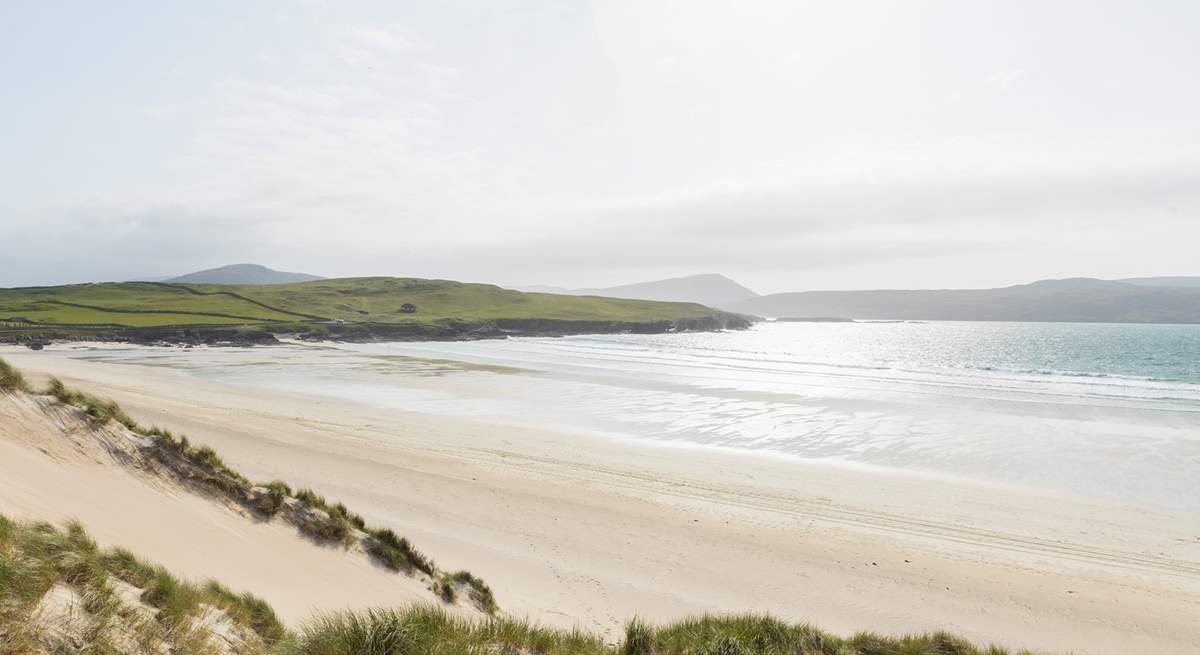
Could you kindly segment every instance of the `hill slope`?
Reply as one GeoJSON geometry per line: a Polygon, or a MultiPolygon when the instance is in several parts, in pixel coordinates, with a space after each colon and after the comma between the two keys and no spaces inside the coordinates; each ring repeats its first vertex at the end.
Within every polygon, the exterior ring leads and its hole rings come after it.
{"type": "Polygon", "coordinates": [[[774,317],[837,317],[862,319],[1051,321],[1074,322],[1200,323],[1200,288],[1152,287],[1086,278],[1048,280],[1005,288],[969,290],[910,290],[820,291],[775,294],[724,306],[730,310],[774,317]]]}
{"type": "Polygon", "coordinates": [[[1141,286],[1177,287],[1196,288],[1200,288],[1200,276],[1159,276],[1157,277],[1129,278],[1117,280],[1115,281],[1141,286]]]}
{"type": "Polygon", "coordinates": [[[383,338],[460,338],[465,335],[500,336],[510,332],[563,333],[711,329],[745,326],[744,320],[699,304],[524,293],[490,285],[426,279],[373,277],[336,279],[264,285],[224,285],[139,282],[91,284],[10,289],[0,289],[0,334],[28,333],[39,330],[108,330],[119,338],[139,329],[142,333],[159,328],[188,329],[211,332],[216,329],[269,330],[278,324],[291,333],[317,329],[344,332],[353,328],[383,338]]]}
{"type": "Polygon", "coordinates": [[[696,304],[517,292],[491,285],[411,278],[346,278],[305,283],[267,286],[205,287],[206,291],[229,291],[284,310],[317,314],[328,317],[379,322],[454,320],[538,319],[573,321],[596,320],[619,321],[654,321],[715,316],[719,311],[696,304]],[[417,310],[407,315],[401,310],[404,304],[413,304],[417,310]]]}
{"type": "Polygon", "coordinates": [[[247,263],[230,265],[195,272],[164,280],[171,283],[226,284],[265,285],[320,280],[324,277],[309,274],[277,271],[261,265],[247,263]]]}
{"type": "Polygon", "coordinates": [[[720,274],[700,274],[695,275],[610,287],[570,289],[558,287],[525,287],[525,291],[561,294],[596,296],[661,301],[689,302],[712,306],[719,306],[747,300],[758,297],[757,293],[720,274]]]}

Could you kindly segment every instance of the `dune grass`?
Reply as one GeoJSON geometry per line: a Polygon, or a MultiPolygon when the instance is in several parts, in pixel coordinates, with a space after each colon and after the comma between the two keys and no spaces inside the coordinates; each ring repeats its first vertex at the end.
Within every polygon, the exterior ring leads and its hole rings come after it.
{"type": "Polygon", "coordinates": [[[276,480],[262,485],[266,491],[254,504],[254,508],[266,517],[272,517],[276,515],[284,505],[286,499],[290,497],[292,493],[290,486],[280,480],[276,480]]]}
{"type": "Polygon", "coordinates": [[[0,391],[6,391],[11,392],[18,391],[27,392],[32,389],[21,372],[4,359],[0,357],[0,391]]]}
{"type": "Polygon", "coordinates": [[[115,401],[101,399],[91,395],[67,388],[61,380],[52,376],[49,381],[44,393],[54,397],[64,404],[71,405],[81,409],[97,422],[104,424],[114,420],[130,429],[138,429],[138,424],[125,413],[115,401]]]}
{"type": "Polygon", "coordinates": [[[69,522],[63,530],[42,522],[17,522],[0,515],[0,653],[41,653],[58,626],[44,626],[38,610],[41,600],[58,583],[75,591],[88,618],[81,634],[72,635],[86,646],[77,652],[118,653],[129,647],[117,647],[118,633],[125,633],[125,642],[145,644],[144,653],[160,650],[149,646],[154,643],[165,644],[173,652],[196,654],[212,652],[207,632],[193,623],[206,606],[225,612],[230,620],[255,636],[260,652],[275,646],[289,634],[266,602],[248,593],[234,593],[213,580],[201,586],[177,578],[162,567],[151,565],[123,549],[101,549],[77,522],[69,522]],[[141,590],[140,601],[155,610],[150,621],[138,621],[138,613],[114,590],[117,579],[141,590]]]}
{"type": "Polygon", "coordinates": [[[714,655],[747,655],[759,653],[806,655],[840,655],[844,654],[881,655],[1004,655],[1007,651],[998,647],[977,647],[967,641],[942,632],[894,637],[868,633],[860,633],[847,637],[838,637],[807,624],[790,624],[766,615],[747,614],[726,617],[704,616],[687,619],[655,629],[637,620],[628,624],[622,649],[623,655],[682,655],[692,653],[710,653],[714,655]]]}
{"type": "Polygon", "coordinates": [[[328,517],[328,521],[343,523],[362,531],[367,531],[365,520],[359,515],[350,511],[343,503],[328,503],[324,497],[307,488],[296,491],[295,498],[309,508],[321,511],[328,517]]]}
{"type": "MultiPolygon", "coordinates": [[[[115,422],[140,435],[153,439],[150,452],[156,460],[185,480],[217,493],[268,518],[276,516],[292,498],[303,509],[295,525],[303,534],[320,543],[349,546],[362,534],[364,550],[379,563],[393,571],[412,574],[417,570],[433,579],[433,592],[447,602],[456,602],[460,588],[465,590],[470,601],[483,611],[491,613],[498,609],[494,594],[483,580],[465,571],[449,574],[438,569],[434,562],[389,528],[369,527],[361,516],[340,502],[332,503],[311,489],[293,490],[286,482],[277,480],[257,485],[227,465],[213,449],[205,445],[195,446],[183,435],[177,437],[169,430],[156,426],[144,427],[126,413],[115,401],[102,399],[68,387],[56,377],[51,377],[43,393],[84,411],[90,418],[100,424],[115,422]]],[[[0,358],[0,371],[9,371],[21,390],[31,391],[19,371],[0,358]]]]}
{"type": "Polygon", "coordinates": [[[435,575],[436,567],[432,560],[413,547],[407,539],[399,536],[390,529],[372,529],[367,532],[372,536],[367,549],[389,568],[398,571],[407,571],[418,570],[430,576],[435,575]]]}
{"type": "Polygon", "coordinates": [[[454,617],[437,607],[419,605],[403,609],[385,609],[356,613],[341,613],[317,617],[304,626],[286,652],[290,655],[398,655],[412,653],[437,653],[447,655],[485,653],[540,653],[546,655],[615,655],[614,651],[595,635],[579,631],[561,631],[542,628],[528,622],[502,618],[479,622],[454,617]]]}
{"type": "MultiPolygon", "coordinates": [[[[1005,655],[1009,651],[996,647],[978,647],[952,635],[937,633],[894,637],[865,633],[842,638],[805,624],[791,624],[763,615],[702,616],[656,627],[635,618],[627,624],[622,640],[612,645],[593,632],[546,628],[533,622],[501,616],[470,620],[434,605],[416,604],[408,607],[317,615],[293,632],[283,626],[268,603],[248,593],[237,593],[215,580],[197,584],[177,578],[162,567],[148,563],[125,549],[100,549],[77,522],[60,529],[46,523],[22,523],[0,516],[0,653],[41,653],[47,634],[34,618],[40,600],[58,582],[77,590],[91,619],[78,652],[127,652],[114,645],[114,636],[122,627],[147,643],[162,642],[179,655],[199,655],[212,652],[206,633],[193,622],[208,607],[219,610],[258,639],[239,650],[250,655],[476,655],[483,653],[543,655],[1005,655]],[[141,590],[140,601],[155,609],[152,622],[139,625],[113,589],[112,580],[121,580],[141,590]]],[[[457,583],[461,574],[446,575],[457,583]]],[[[152,647],[136,652],[157,652],[152,647]]]]}
{"type": "Polygon", "coordinates": [[[864,633],[843,638],[803,624],[790,624],[764,615],[704,616],[656,627],[636,619],[627,623],[623,640],[611,645],[595,634],[577,630],[556,630],[508,617],[477,621],[452,616],[439,607],[418,605],[406,608],[326,615],[312,619],[282,651],[292,655],[406,655],[412,653],[437,653],[441,655],[473,655],[481,653],[560,655],[1005,655],[1009,652],[999,647],[980,647],[943,633],[922,634],[890,637],[864,633]]]}

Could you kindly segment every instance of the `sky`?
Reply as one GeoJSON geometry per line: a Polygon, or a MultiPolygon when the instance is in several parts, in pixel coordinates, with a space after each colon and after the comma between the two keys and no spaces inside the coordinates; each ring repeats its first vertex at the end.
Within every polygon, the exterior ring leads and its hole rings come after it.
{"type": "Polygon", "coordinates": [[[0,2],[0,287],[166,276],[240,261],[329,276],[396,275],[526,285],[597,287],[694,273],[721,272],[762,293],[812,289],[991,287],[1049,278],[1200,274],[1200,3],[1075,1],[645,1],[249,2],[0,2]]]}

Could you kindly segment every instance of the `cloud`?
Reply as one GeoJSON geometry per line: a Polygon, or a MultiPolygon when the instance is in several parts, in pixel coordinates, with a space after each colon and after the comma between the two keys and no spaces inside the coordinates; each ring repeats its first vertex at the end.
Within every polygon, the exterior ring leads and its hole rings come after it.
{"type": "MultiPolygon", "coordinates": [[[[339,3],[311,6],[303,19],[245,20],[246,42],[213,59],[191,51],[164,66],[202,75],[137,78],[98,59],[94,84],[69,97],[109,102],[92,111],[58,114],[33,138],[13,129],[19,152],[4,168],[13,188],[0,232],[17,253],[2,263],[5,282],[139,275],[256,259],[278,267],[332,274],[387,273],[592,286],[633,279],[651,270],[673,275],[717,269],[789,276],[798,271],[836,271],[847,280],[892,279],[909,271],[932,276],[931,262],[953,262],[954,276],[998,276],[1023,266],[1090,274],[1121,258],[1148,266],[1187,265],[1181,244],[1200,236],[1188,219],[1200,212],[1200,144],[1187,65],[1148,66],[1139,53],[1157,51],[1168,40],[1092,49],[1085,69],[1059,43],[1029,43],[1042,32],[992,29],[992,23],[1023,26],[1029,17],[1019,10],[989,12],[987,21],[956,5],[924,18],[907,9],[779,2],[768,8],[630,3],[514,9],[434,3],[405,5],[381,21],[355,17],[339,3]],[[1114,95],[1117,79],[1142,91],[1114,95]]],[[[1123,35],[1096,32],[1089,42],[1107,44],[1123,35]]],[[[9,122],[30,125],[32,112],[9,122]]]]}
{"type": "Polygon", "coordinates": [[[374,25],[347,25],[339,28],[340,35],[348,42],[363,48],[393,52],[414,48],[413,42],[398,26],[374,25]]]}
{"type": "MultiPolygon", "coordinates": [[[[904,270],[906,263],[1005,252],[1015,259],[1031,251],[1057,252],[1055,260],[1081,267],[1072,274],[1090,274],[1083,263],[1090,252],[1109,252],[1107,242],[1124,238],[1131,246],[1139,240],[1128,236],[1131,220],[1148,221],[1154,229],[1141,229],[1142,238],[1169,239],[1172,232],[1187,233],[1189,217],[1200,211],[1200,174],[1189,168],[1112,169],[1104,173],[1041,173],[1004,177],[988,175],[887,181],[769,180],[591,202],[561,204],[480,203],[468,217],[461,216],[462,206],[415,211],[427,197],[398,198],[386,175],[374,177],[359,156],[345,161],[349,176],[306,185],[293,168],[269,185],[261,171],[326,142],[319,128],[303,132],[301,151],[291,151],[285,138],[253,165],[256,192],[244,202],[133,203],[99,200],[49,208],[26,220],[37,229],[16,229],[2,235],[18,255],[7,262],[6,279],[36,282],[21,271],[53,266],[59,281],[87,278],[85,272],[99,263],[117,277],[204,267],[234,260],[262,260],[303,270],[319,261],[319,273],[427,275],[478,280],[583,282],[612,279],[615,270],[627,281],[640,272],[676,273],[714,270],[769,273],[892,266],[904,270]],[[54,243],[58,259],[20,255],[39,252],[44,243],[54,243]],[[112,253],[103,262],[87,261],[70,253],[112,253]]],[[[446,173],[470,168],[446,161],[446,173]]],[[[379,134],[382,126],[366,126],[363,135],[379,134]]],[[[299,98],[299,105],[322,106],[299,98]]],[[[297,129],[284,119],[285,131],[297,129]]]]}
{"type": "Polygon", "coordinates": [[[210,214],[179,206],[133,206],[103,201],[97,201],[45,209],[24,220],[0,225],[0,241],[5,244],[5,256],[0,263],[0,286],[15,286],[126,279],[179,273],[198,262],[254,260],[269,256],[269,249],[279,245],[263,238],[270,230],[270,223],[259,216],[235,216],[226,211],[210,214]]]}

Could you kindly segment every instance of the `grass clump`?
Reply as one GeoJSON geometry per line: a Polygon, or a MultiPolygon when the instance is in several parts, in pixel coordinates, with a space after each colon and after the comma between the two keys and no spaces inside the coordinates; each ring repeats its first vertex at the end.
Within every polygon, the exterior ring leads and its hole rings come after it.
{"type": "Polygon", "coordinates": [[[579,631],[564,631],[541,628],[528,622],[509,619],[494,619],[476,622],[452,616],[439,607],[418,605],[407,608],[373,610],[361,613],[344,613],[321,616],[308,623],[297,637],[290,651],[293,655],[405,655],[411,653],[467,654],[472,653],[536,653],[547,655],[615,655],[599,637],[579,631]]]}
{"type": "Polygon", "coordinates": [[[620,649],[621,655],[651,655],[653,651],[653,630],[639,618],[636,617],[626,624],[625,637],[620,649]]]}
{"type": "Polygon", "coordinates": [[[147,429],[139,427],[132,429],[142,435],[155,438],[152,453],[157,460],[184,478],[221,492],[236,501],[257,506],[252,500],[251,490],[254,486],[247,478],[228,466],[213,449],[207,446],[194,447],[183,434],[177,438],[170,431],[156,426],[147,429]],[[181,467],[180,460],[187,464],[181,467]]]}
{"type": "Polygon", "coordinates": [[[155,567],[143,561],[130,551],[118,547],[110,550],[104,556],[106,568],[119,578],[136,587],[144,589],[148,588],[157,574],[155,567]]]}
{"type": "Polygon", "coordinates": [[[306,506],[307,511],[299,527],[301,532],[320,542],[332,542],[349,543],[352,531],[352,525],[346,518],[344,505],[338,504],[344,511],[340,512],[334,506],[330,506],[323,497],[317,494],[310,489],[305,488],[297,491],[294,497],[301,503],[306,506]]]}
{"type": "Polygon", "coordinates": [[[0,391],[6,391],[10,392],[15,391],[30,392],[31,388],[21,372],[4,359],[0,357],[0,391]]]}
{"type": "Polygon", "coordinates": [[[322,496],[310,489],[306,488],[296,492],[295,498],[310,508],[321,510],[331,517],[343,519],[358,530],[367,531],[365,520],[359,515],[352,512],[341,502],[331,504],[322,496]]]}
{"type": "Polygon", "coordinates": [[[158,609],[158,621],[171,628],[177,627],[198,613],[203,597],[198,587],[188,582],[179,580],[164,568],[157,567],[148,585],[141,594],[141,600],[149,605],[158,609]]]}
{"type": "Polygon", "coordinates": [[[61,402],[81,409],[94,420],[101,424],[106,424],[114,420],[129,429],[140,433],[144,431],[115,401],[103,399],[69,388],[57,377],[50,377],[45,393],[54,397],[61,402]]]}
{"type": "Polygon", "coordinates": [[[288,634],[270,604],[263,600],[249,593],[237,594],[215,580],[209,580],[203,588],[203,594],[209,602],[225,611],[233,620],[249,627],[268,645],[276,643],[284,639],[288,634]]]}
{"type": "Polygon", "coordinates": [[[625,638],[620,647],[621,655],[749,655],[785,653],[793,655],[1006,655],[1007,651],[998,647],[978,647],[962,639],[941,632],[893,637],[867,633],[861,633],[845,638],[822,631],[808,624],[791,624],[766,615],[747,614],[728,616],[704,616],[687,619],[656,628],[635,619],[627,624],[625,638]]]}
{"type": "Polygon", "coordinates": [[[181,443],[181,449],[186,458],[199,469],[202,482],[209,486],[220,490],[240,501],[248,500],[252,485],[246,477],[228,467],[212,448],[205,446],[192,448],[184,439],[181,443]]]}
{"type": "Polygon", "coordinates": [[[432,588],[434,591],[445,603],[452,604],[456,602],[458,595],[458,587],[447,573],[441,573],[433,583],[432,588]]]}
{"type": "Polygon", "coordinates": [[[148,653],[167,651],[188,655],[214,652],[208,631],[193,622],[206,606],[223,610],[234,624],[256,635],[263,645],[277,644],[288,635],[268,603],[250,594],[238,594],[213,581],[201,586],[177,578],[161,566],[153,566],[124,549],[101,549],[78,522],[69,522],[62,531],[47,523],[18,523],[0,515],[0,653],[63,652],[125,653],[125,649],[114,646],[114,632],[119,625],[148,653]],[[85,619],[67,647],[51,647],[58,627],[46,632],[40,620],[39,603],[55,584],[65,584],[77,594],[85,619]],[[141,590],[140,600],[155,610],[152,617],[126,604],[114,589],[113,580],[121,580],[141,590]]]}
{"type": "Polygon", "coordinates": [[[359,530],[366,531],[366,525],[364,519],[359,515],[350,511],[343,503],[339,502],[325,509],[332,516],[340,517],[359,530]]]}
{"type": "Polygon", "coordinates": [[[498,609],[495,599],[494,594],[490,588],[483,580],[466,570],[460,570],[449,575],[451,580],[457,584],[466,586],[468,590],[468,595],[478,608],[490,614],[494,613],[498,609]]]}
{"type": "Polygon", "coordinates": [[[304,488],[297,491],[294,497],[299,501],[310,507],[325,510],[327,506],[325,499],[321,496],[316,494],[312,489],[304,488]]]}
{"type": "Polygon", "coordinates": [[[282,508],[286,500],[291,494],[291,488],[286,483],[277,480],[261,485],[266,489],[265,493],[260,494],[254,503],[255,509],[266,516],[271,517],[276,515],[282,508]]]}
{"type": "Polygon", "coordinates": [[[458,600],[460,592],[465,589],[469,599],[476,607],[490,615],[494,615],[498,608],[493,593],[488,585],[465,569],[452,573],[438,571],[431,588],[445,603],[452,604],[458,600]]]}
{"type": "Polygon", "coordinates": [[[343,517],[330,516],[319,510],[312,510],[303,518],[300,528],[302,532],[317,541],[325,543],[335,543],[348,544],[351,536],[351,526],[343,517]]]}
{"type": "Polygon", "coordinates": [[[407,539],[399,536],[389,528],[369,530],[370,537],[366,549],[390,570],[411,572],[415,569],[431,576],[435,573],[436,567],[432,560],[411,545],[407,539]]]}

